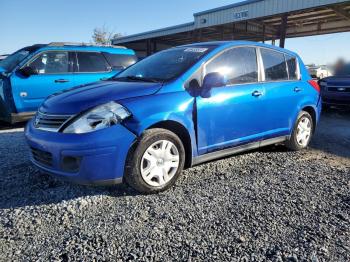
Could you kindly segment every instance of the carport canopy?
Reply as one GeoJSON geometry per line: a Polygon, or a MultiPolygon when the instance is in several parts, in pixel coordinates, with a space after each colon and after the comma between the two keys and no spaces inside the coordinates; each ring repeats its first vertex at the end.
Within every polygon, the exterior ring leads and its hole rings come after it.
{"type": "Polygon", "coordinates": [[[195,42],[201,42],[223,40],[245,40],[265,42],[270,40],[274,45],[276,40],[279,40],[280,46],[284,47],[286,38],[291,38],[326,34],[344,32],[350,31],[350,1],[338,0],[248,0],[242,2],[205,11],[194,14],[194,21],[189,23],[174,26],[142,33],[117,38],[112,40],[112,45],[122,45],[135,50],[140,57],[146,56],[158,51],[179,45],[187,44],[195,42]]]}

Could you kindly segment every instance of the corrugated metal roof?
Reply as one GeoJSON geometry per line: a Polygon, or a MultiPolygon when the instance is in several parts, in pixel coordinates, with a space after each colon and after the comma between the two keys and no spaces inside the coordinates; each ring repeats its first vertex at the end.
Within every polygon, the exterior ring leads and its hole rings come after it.
{"type": "Polygon", "coordinates": [[[181,25],[172,26],[160,29],[153,30],[146,32],[135,34],[128,36],[118,38],[113,40],[113,44],[120,43],[124,41],[136,41],[142,39],[144,39],[144,36],[147,35],[147,38],[158,37],[165,35],[172,34],[174,34],[182,32],[190,31],[194,29],[194,22],[188,22],[190,23],[179,24],[181,25]]]}
{"type": "Polygon", "coordinates": [[[222,10],[226,9],[231,8],[237,7],[249,4],[261,1],[265,1],[263,0],[246,0],[241,2],[228,5],[216,8],[210,9],[205,11],[194,13],[194,16],[204,15],[205,14],[222,10]]]}
{"type": "Polygon", "coordinates": [[[286,13],[294,11],[301,10],[323,6],[325,5],[336,4],[344,2],[350,2],[345,0],[249,0],[243,2],[210,10],[196,14],[195,19],[195,28],[202,28],[210,26],[218,25],[263,17],[286,13]],[[203,19],[205,19],[206,23],[202,23],[203,19]],[[239,15],[238,18],[234,16],[235,14],[239,15]],[[246,14],[244,16],[239,14],[242,14],[246,14]]]}
{"type": "Polygon", "coordinates": [[[146,32],[123,37],[113,40],[113,44],[121,44],[129,42],[165,36],[185,32],[194,31],[192,30],[203,28],[253,19],[265,17],[308,9],[320,7],[328,5],[350,2],[349,0],[248,0],[241,2],[200,12],[194,14],[194,22],[187,23],[146,32]]]}

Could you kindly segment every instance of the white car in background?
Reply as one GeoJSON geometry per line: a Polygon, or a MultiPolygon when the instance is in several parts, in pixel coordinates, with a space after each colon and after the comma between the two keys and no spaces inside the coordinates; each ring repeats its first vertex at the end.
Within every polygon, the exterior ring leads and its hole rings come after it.
{"type": "Polygon", "coordinates": [[[332,74],[328,67],[326,66],[307,66],[308,71],[312,78],[322,79],[326,77],[332,76],[332,74]]]}

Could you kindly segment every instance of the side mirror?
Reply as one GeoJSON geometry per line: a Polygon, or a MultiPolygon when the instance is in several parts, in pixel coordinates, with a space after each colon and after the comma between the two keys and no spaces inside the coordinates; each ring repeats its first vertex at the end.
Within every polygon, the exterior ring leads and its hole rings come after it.
{"type": "Polygon", "coordinates": [[[19,70],[20,73],[25,76],[28,77],[32,75],[37,75],[38,73],[38,71],[29,66],[27,66],[19,70]]]}
{"type": "Polygon", "coordinates": [[[204,78],[201,90],[201,95],[203,98],[207,98],[211,96],[211,89],[217,87],[222,87],[226,85],[227,83],[226,77],[221,74],[217,72],[214,72],[207,74],[204,78]]]}

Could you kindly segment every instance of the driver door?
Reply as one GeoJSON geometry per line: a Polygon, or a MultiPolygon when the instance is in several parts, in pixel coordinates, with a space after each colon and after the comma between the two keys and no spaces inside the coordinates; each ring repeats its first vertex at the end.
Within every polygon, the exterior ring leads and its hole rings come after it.
{"type": "Polygon", "coordinates": [[[263,126],[265,117],[263,105],[264,95],[264,90],[263,86],[259,81],[258,64],[256,50],[254,47],[237,47],[225,51],[206,64],[204,70],[204,75],[213,72],[224,74],[228,82],[226,86],[216,87],[211,90],[211,94],[209,98],[197,97],[197,104],[198,154],[203,154],[218,150],[251,142],[258,141],[263,137],[263,126]]]}
{"type": "Polygon", "coordinates": [[[72,74],[72,56],[70,52],[64,51],[46,51],[41,53],[25,65],[33,68],[38,74],[26,77],[17,72],[11,76],[11,81],[15,103],[18,112],[27,112],[36,111],[46,97],[54,93],[74,87],[74,74],[72,74]]]}

